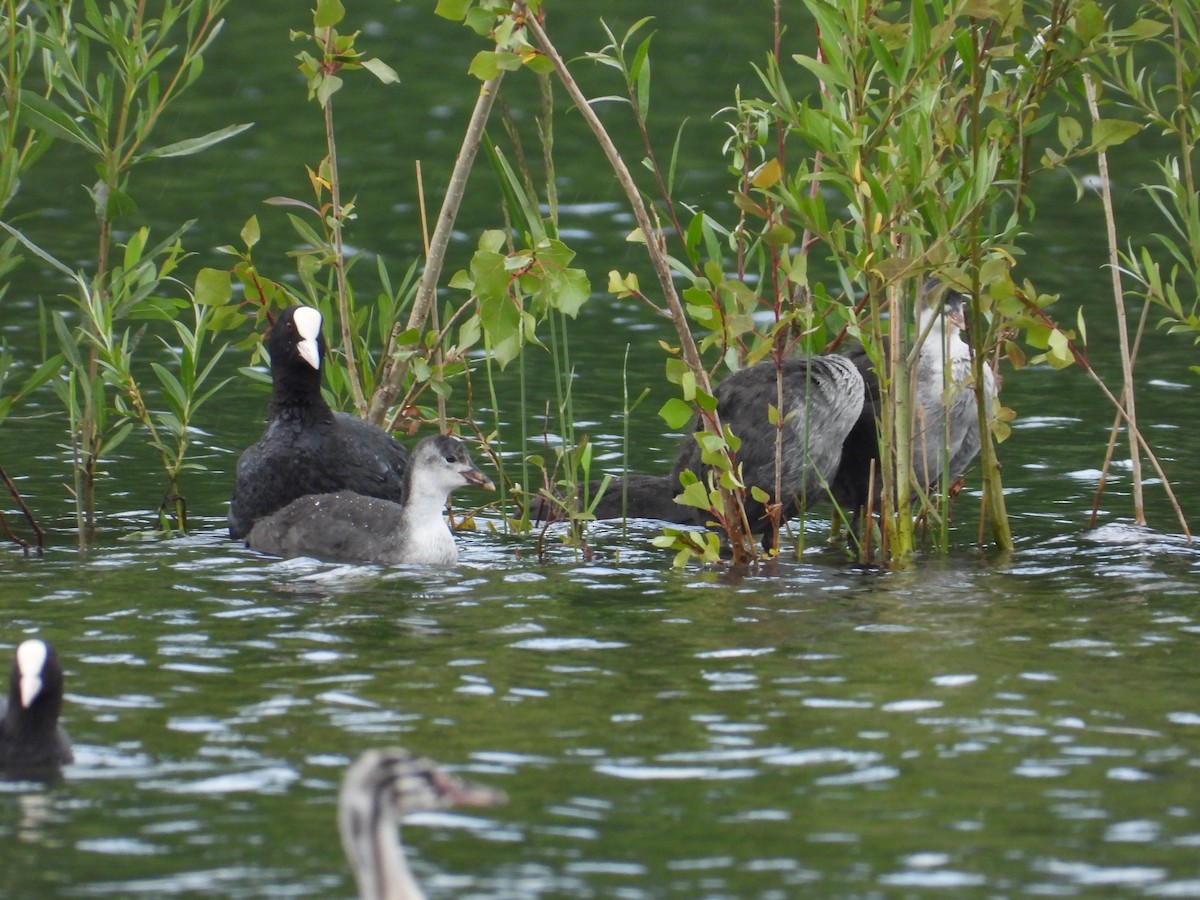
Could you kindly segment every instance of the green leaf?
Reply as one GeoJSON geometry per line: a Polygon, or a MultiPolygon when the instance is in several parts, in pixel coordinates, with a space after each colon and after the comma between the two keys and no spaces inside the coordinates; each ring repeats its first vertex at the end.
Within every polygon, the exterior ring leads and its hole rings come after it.
{"type": "Polygon", "coordinates": [[[472,61],[467,72],[483,81],[487,81],[499,75],[501,71],[515,71],[521,67],[521,58],[513,53],[490,51],[480,51],[472,61]]]}
{"type": "Polygon", "coordinates": [[[105,206],[104,215],[108,222],[112,222],[124,216],[137,214],[138,208],[134,199],[118,187],[109,187],[107,191],[107,202],[105,206]]]}
{"type": "Polygon", "coordinates": [[[546,56],[540,53],[526,55],[524,58],[524,64],[527,69],[537,75],[551,75],[554,71],[554,66],[553,61],[546,56]]]}
{"type": "Polygon", "coordinates": [[[370,59],[362,61],[362,66],[375,77],[385,84],[400,84],[400,76],[396,75],[396,70],[387,64],[381,59],[370,59]]]}
{"type": "Polygon", "coordinates": [[[1082,126],[1077,120],[1069,116],[1061,116],[1058,121],[1058,134],[1059,140],[1065,150],[1069,151],[1075,148],[1080,142],[1083,136],[1082,126]]]}
{"type": "Polygon", "coordinates": [[[705,510],[710,510],[712,506],[708,492],[704,484],[700,482],[696,482],[687,486],[675,499],[676,503],[705,510]]]}
{"type": "Polygon", "coordinates": [[[81,127],[68,113],[52,102],[31,91],[20,90],[21,115],[24,122],[32,128],[82,146],[97,155],[103,155],[103,150],[81,127]]]}
{"type": "Polygon", "coordinates": [[[1079,4],[1075,14],[1075,31],[1080,40],[1086,45],[1091,43],[1098,37],[1104,33],[1106,25],[1104,14],[1098,5],[1092,0],[1079,4]]]}
{"type": "Polygon", "coordinates": [[[188,403],[187,393],[176,376],[159,363],[152,362],[151,365],[169,400],[174,400],[174,409],[178,414],[187,409],[188,403]]]}
{"type": "Polygon", "coordinates": [[[243,123],[222,128],[199,137],[187,139],[151,150],[137,158],[137,160],[178,157],[192,155],[237,135],[253,127],[253,123],[243,123]]]}
{"type": "Polygon", "coordinates": [[[483,232],[480,237],[478,243],[478,249],[482,251],[486,251],[499,254],[503,252],[506,242],[506,235],[504,231],[500,229],[488,229],[483,232]]]}
{"type": "Polygon", "coordinates": [[[550,294],[548,298],[550,305],[572,318],[576,317],[580,309],[590,296],[590,283],[584,270],[580,269],[566,269],[559,272],[550,269],[544,283],[550,287],[550,294]]]}
{"type": "Polygon", "coordinates": [[[1123,143],[1139,133],[1141,129],[1137,123],[1129,120],[1107,119],[1098,119],[1092,125],[1092,144],[1089,149],[1094,152],[1123,143]]]}
{"type": "Polygon", "coordinates": [[[825,63],[820,62],[814,58],[798,54],[793,56],[794,61],[808,70],[827,86],[845,88],[852,87],[844,75],[825,63]]]}
{"type": "Polygon", "coordinates": [[[362,66],[373,74],[381,83],[386,84],[399,83],[401,79],[395,70],[381,60],[376,58],[372,58],[362,62],[362,66]]]}
{"type": "Polygon", "coordinates": [[[444,18],[455,21],[462,21],[466,16],[469,9],[473,0],[438,0],[435,10],[435,14],[444,18]]]}
{"type": "Polygon", "coordinates": [[[229,301],[232,295],[231,276],[229,271],[203,267],[197,275],[194,292],[196,301],[199,305],[213,307],[222,306],[229,301]]]}
{"type": "Polygon", "coordinates": [[[790,227],[780,224],[776,224],[766,231],[763,235],[763,240],[768,246],[777,247],[786,245],[794,242],[796,236],[794,231],[790,227]]]}
{"type": "Polygon", "coordinates": [[[636,86],[636,95],[641,119],[646,120],[649,112],[651,71],[649,55],[650,44],[653,37],[653,33],[641,43],[636,53],[634,61],[630,70],[630,75],[636,86]]]}
{"type": "Polygon", "coordinates": [[[257,244],[260,239],[260,228],[256,216],[252,216],[241,229],[240,236],[243,242],[248,249],[252,248],[257,244]]]}
{"type": "Polygon", "coordinates": [[[693,416],[692,406],[679,398],[671,398],[663,405],[658,414],[672,429],[679,430],[686,426],[693,416]]]}
{"type": "Polygon", "coordinates": [[[326,107],[333,94],[340,90],[343,84],[343,80],[339,77],[334,75],[323,75],[316,79],[315,95],[318,102],[322,108],[326,107]]]}
{"type": "Polygon", "coordinates": [[[318,0],[314,16],[314,25],[318,28],[329,28],[339,23],[345,17],[345,9],[340,0],[318,0]]]}
{"type": "Polygon", "coordinates": [[[13,399],[19,399],[41,386],[60,371],[64,363],[64,357],[60,354],[54,354],[41,364],[30,376],[15,394],[13,399]]]}

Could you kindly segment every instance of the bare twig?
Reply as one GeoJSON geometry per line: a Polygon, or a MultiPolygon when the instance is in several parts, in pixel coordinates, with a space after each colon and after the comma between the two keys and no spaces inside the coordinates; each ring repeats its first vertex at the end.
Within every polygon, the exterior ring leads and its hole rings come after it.
{"type": "MultiPolygon", "coordinates": [[[[1110,269],[1115,305],[1123,378],[1122,405],[1129,432],[1132,491],[1135,521],[1141,525],[1146,525],[1140,455],[1137,446],[1142,437],[1138,432],[1133,375],[1133,363],[1129,345],[1128,331],[1120,273],[1120,263],[1106,151],[1100,148],[1097,156],[1101,195],[1105,217],[1110,269]]],[[[1083,76],[1089,110],[1094,123],[1100,119],[1095,81],[1092,73],[1083,76]]]]}
{"type": "Polygon", "coordinates": [[[372,423],[381,424],[403,385],[408,372],[408,362],[396,360],[396,339],[403,332],[421,327],[427,319],[436,299],[436,290],[456,216],[464,195],[468,177],[481,142],[485,126],[503,75],[502,71],[482,85],[451,176],[430,244],[425,267],[419,283],[415,300],[407,324],[402,328],[397,322],[385,350],[386,362],[380,383],[372,398],[366,418],[372,423]]]}
{"type": "MultiPolygon", "coordinates": [[[[34,548],[38,556],[43,555],[44,545],[44,533],[21,496],[19,491],[2,466],[0,466],[0,476],[33,532],[35,540],[34,548]]],[[[4,514],[0,511],[0,525],[8,536],[23,549],[25,556],[29,555],[31,547],[29,542],[19,537],[12,531],[4,514]]]]}
{"type": "MultiPolygon", "coordinates": [[[[526,26],[541,50],[554,66],[556,73],[578,111],[588,125],[613,169],[629,203],[644,238],[648,253],[664,296],[679,340],[684,361],[695,377],[697,389],[711,395],[712,387],[689,328],[683,306],[673,282],[669,262],[659,229],[656,228],[634,180],[619,152],[540,23],[522,0],[513,5],[525,19],[526,26]]],[[[732,551],[734,564],[745,564],[756,557],[742,501],[732,490],[720,488],[725,524],[732,551]]],[[[715,411],[700,416],[706,431],[723,438],[721,423],[715,411]]]]}

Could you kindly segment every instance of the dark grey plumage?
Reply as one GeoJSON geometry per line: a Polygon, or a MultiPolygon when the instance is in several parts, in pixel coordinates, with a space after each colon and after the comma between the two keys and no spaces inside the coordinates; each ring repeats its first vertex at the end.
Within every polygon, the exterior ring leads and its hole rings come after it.
{"type": "MultiPolygon", "coordinates": [[[[655,519],[682,524],[695,522],[695,510],[674,502],[674,497],[680,487],[677,478],[671,475],[648,475],[632,473],[622,478],[613,478],[596,504],[592,514],[599,520],[618,519],[625,517],[655,519]]],[[[589,497],[595,497],[603,482],[598,480],[589,483],[589,497]]]]}
{"type": "Polygon", "coordinates": [[[64,675],[56,654],[48,643],[39,639],[29,639],[18,646],[10,672],[7,702],[0,700],[0,767],[21,769],[50,768],[73,762],[73,754],[69,739],[59,724],[64,688],[64,675]]]}
{"type": "Polygon", "coordinates": [[[506,798],[502,792],[457,778],[441,768],[430,759],[417,757],[402,748],[366,751],[347,769],[338,797],[338,824],[343,847],[354,872],[361,900],[422,900],[425,896],[409,870],[399,838],[399,821],[408,814],[449,808],[454,806],[485,807],[502,803],[506,798]]]}
{"type": "Polygon", "coordinates": [[[458,560],[458,549],[442,515],[449,495],[456,487],[472,484],[492,490],[492,482],[475,466],[462,442],[450,436],[436,435],[424,439],[414,448],[409,465],[403,505],[346,491],[302,496],[282,509],[257,521],[247,537],[247,545],[261,552],[282,557],[308,556],[327,561],[448,565],[458,560]]]}
{"type": "MultiPolygon", "coordinates": [[[[843,356],[827,355],[808,358],[791,357],[784,360],[782,370],[784,423],[780,459],[781,502],[785,521],[804,507],[825,497],[840,465],[845,440],[861,414],[864,395],[863,379],[857,367],[843,356]]],[[[777,404],[777,364],[771,359],[731,374],[716,389],[717,411],[722,423],[742,441],[736,456],[746,488],[758,487],[774,499],[776,492],[776,437],[779,430],[770,422],[769,407],[777,404]]],[[[686,438],[671,475],[675,484],[685,468],[703,477],[707,467],[702,464],[700,447],[695,440],[686,438]]],[[[751,497],[748,490],[745,500],[746,516],[754,532],[767,529],[765,506],[751,497]]]]}
{"type": "MultiPolygon", "coordinates": [[[[788,359],[784,364],[785,407],[793,427],[785,431],[783,450],[784,520],[796,514],[801,502],[809,506],[829,496],[846,513],[856,518],[870,499],[877,508],[880,490],[878,421],[881,411],[879,377],[863,347],[856,347],[846,355],[788,359]],[[810,431],[799,427],[807,419],[810,431]]],[[[940,481],[945,460],[951,480],[959,478],[980,450],[980,435],[974,394],[971,390],[970,348],[962,339],[964,296],[950,290],[940,299],[932,293],[917,306],[918,347],[913,434],[913,472],[922,491],[940,481]]],[[[768,360],[730,375],[716,390],[721,420],[743,441],[738,456],[748,486],[756,485],[773,495],[775,472],[775,430],[768,420],[767,406],[776,402],[775,363],[768,360]]],[[[702,514],[673,502],[684,467],[699,473],[700,451],[694,439],[687,438],[670,476],[633,475],[613,481],[595,509],[596,518],[643,517],[683,523],[700,521],[702,514]]],[[[765,528],[763,506],[747,496],[747,516],[756,531],[765,528]]],[[[994,374],[984,366],[986,402],[995,397],[994,374]]]]}
{"type": "Polygon", "coordinates": [[[258,442],[243,452],[238,462],[228,517],[230,537],[243,538],[258,520],[302,496],[344,490],[396,502],[402,501],[409,453],[396,439],[381,429],[347,413],[332,411],[321,395],[321,366],[325,353],[320,314],[312,307],[294,306],[280,313],[265,339],[271,362],[273,388],[266,429],[258,442]]]}

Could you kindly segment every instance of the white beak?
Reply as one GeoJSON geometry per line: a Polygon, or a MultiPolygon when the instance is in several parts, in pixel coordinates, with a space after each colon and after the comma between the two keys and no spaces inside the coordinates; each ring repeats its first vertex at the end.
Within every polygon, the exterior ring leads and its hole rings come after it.
{"type": "Polygon", "coordinates": [[[297,353],[313,368],[319,370],[320,366],[320,356],[318,343],[322,324],[322,318],[320,313],[317,309],[310,307],[300,307],[295,312],[293,322],[300,339],[297,343],[297,353]]]}
{"type": "Polygon", "coordinates": [[[27,675],[21,677],[19,683],[21,701],[22,707],[29,708],[39,695],[42,688],[42,681],[39,675],[27,675]]]}
{"type": "Polygon", "coordinates": [[[41,676],[48,657],[48,648],[44,641],[37,639],[28,639],[18,646],[16,656],[21,703],[24,708],[28,708],[39,695],[43,685],[41,676]]]}
{"type": "Polygon", "coordinates": [[[301,339],[297,344],[297,351],[302,359],[306,362],[313,368],[319,370],[320,366],[320,359],[318,343],[316,339],[301,339]]]}

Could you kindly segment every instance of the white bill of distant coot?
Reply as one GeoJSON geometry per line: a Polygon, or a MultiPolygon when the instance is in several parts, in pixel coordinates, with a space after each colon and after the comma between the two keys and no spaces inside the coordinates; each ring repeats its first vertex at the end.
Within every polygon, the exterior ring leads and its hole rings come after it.
{"type": "Polygon", "coordinates": [[[14,769],[50,768],[73,762],[73,753],[69,739],[59,723],[64,691],[64,674],[54,649],[46,642],[37,638],[26,640],[18,646],[10,672],[8,698],[0,701],[0,768],[14,769]]]}

